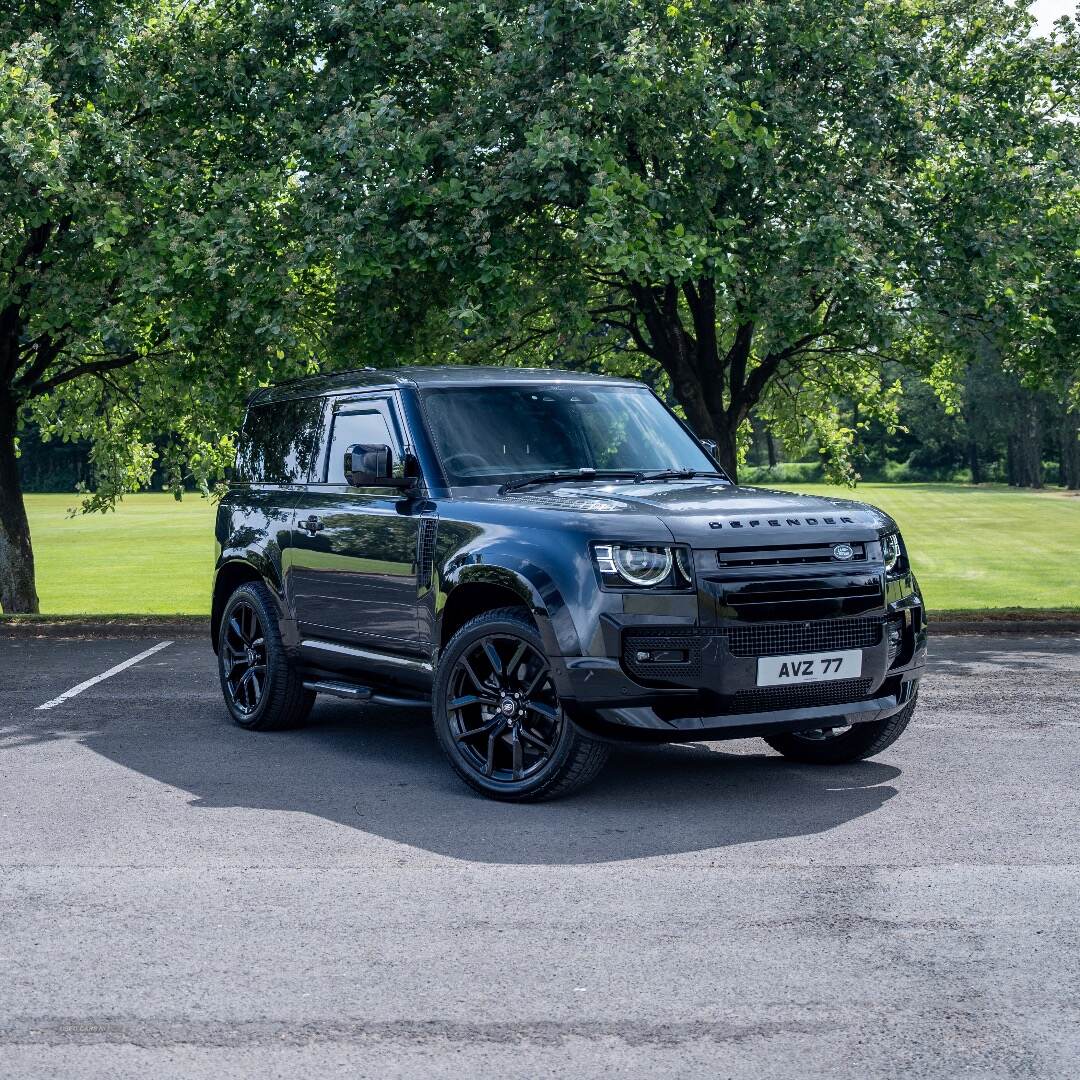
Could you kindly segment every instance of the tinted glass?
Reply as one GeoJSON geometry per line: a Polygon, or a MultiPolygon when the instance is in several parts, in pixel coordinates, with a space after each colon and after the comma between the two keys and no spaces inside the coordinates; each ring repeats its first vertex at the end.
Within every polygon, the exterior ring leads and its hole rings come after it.
{"type": "Polygon", "coordinates": [[[344,473],[344,456],[348,447],[355,444],[378,445],[389,445],[393,451],[395,462],[400,461],[400,450],[390,432],[383,414],[375,407],[368,405],[348,407],[334,414],[327,464],[326,480],[330,483],[343,484],[347,482],[344,473]]]}
{"type": "Polygon", "coordinates": [[[574,387],[502,386],[428,390],[424,394],[428,420],[449,481],[453,484],[491,484],[541,472],[580,468],[646,470],[685,468],[712,472],[715,468],[674,417],[647,388],[593,385],[574,387]]]}
{"type": "Polygon", "coordinates": [[[306,481],[312,468],[323,407],[322,399],[310,398],[254,406],[247,412],[239,443],[236,467],[236,480],[255,483],[289,484],[306,481]]]}

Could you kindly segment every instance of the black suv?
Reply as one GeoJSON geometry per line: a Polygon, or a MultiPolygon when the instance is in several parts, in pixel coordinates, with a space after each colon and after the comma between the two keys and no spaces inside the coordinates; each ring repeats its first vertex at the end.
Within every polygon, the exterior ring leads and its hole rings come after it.
{"type": "Polygon", "coordinates": [[[308,379],[259,391],[249,401],[232,484],[218,511],[212,630],[226,705],[236,723],[257,731],[302,723],[319,693],[384,704],[431,706],[437,737],[454,769],[472,787],[496,799],[533,800],[568,792],[599,772],[612,740],[667,741],[762,737],[778,752],[803,762],[840,763],[867,757],[888,747],[909,723],[926,654],[924,605],[895,522],[878,509],[856,502],[736,487],[717,466],[710,451],[645,385],[629,380],[544,370],[461,367],[358,372],[308,379]]]}

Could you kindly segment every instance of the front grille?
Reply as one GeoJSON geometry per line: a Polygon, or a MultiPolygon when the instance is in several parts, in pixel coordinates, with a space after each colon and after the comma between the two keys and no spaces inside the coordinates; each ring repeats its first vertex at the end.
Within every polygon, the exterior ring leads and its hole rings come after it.
{"type": "Polygon", "coordinates": [[[811,684],[777,687],[761,687],[738,691],[731,700],[730,712],[735,714],[773,711],[835,705],[843,705],[865,700],[870,696],[872,680],[863,678],[811,684]]]}
{"type": "Polygon", "coordinates": [[[728,611],[746,622],[765,623],[784,621],[791,624],[865,615],[884,608],[883,581],[879,574],[849,571],[823,571],[818,577],[780,575],[767,577],[703,579],[703,589],[712,596],[721,615],[729,618],[728,611]]]}
{"type": "Polygon", "coordinates": [[[877,645],[881,639],[882,623],[881,618],[858,618],[811,621],[806,623],[764,623],[732,628],[725,631],[729,650],[733,655],[743,657],[773,656],[790,653],[862,648],[877,645]]]}
{"type": "Polygon", "coordinates": [[[859,542],[851,542],[852,556],[847,560],[837,560],[833,553],[836,542],[793,546],[770,545],[732,549],[721,549],[716,551],[717,563],[720,567],[747,567],[825,563],[848,564],[866,561],[866,545],[859,542]]]}

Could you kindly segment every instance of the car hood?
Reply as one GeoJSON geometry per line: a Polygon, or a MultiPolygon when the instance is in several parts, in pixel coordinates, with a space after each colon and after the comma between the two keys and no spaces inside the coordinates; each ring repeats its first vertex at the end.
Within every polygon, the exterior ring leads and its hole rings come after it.
{"type": "Polygon", "coordinates": [[[676,540],[698,547],[727,547],[765,543],[785,543],[797,540],[872,540],[896,526],[890,517],[878,509],[857,501],[794,493],[762,488],[733,486],[713,481],[671,481],[636,484],[617,483],[560,489],[564,492],[607,498],[625,504],[627,509],[654,514],[663,521],[676,540]]]}

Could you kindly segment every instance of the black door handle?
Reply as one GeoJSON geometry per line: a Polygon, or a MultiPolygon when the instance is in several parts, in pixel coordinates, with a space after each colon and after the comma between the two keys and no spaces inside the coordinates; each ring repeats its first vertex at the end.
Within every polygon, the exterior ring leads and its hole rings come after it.
{"type": "Polygon", "coordinates": [[[316,515],[311,515],[305,520],[298,521],[298,527],[307,531],[314,535],[318,532],[323,530],[325,527],[321,520],[316,515]]]}

